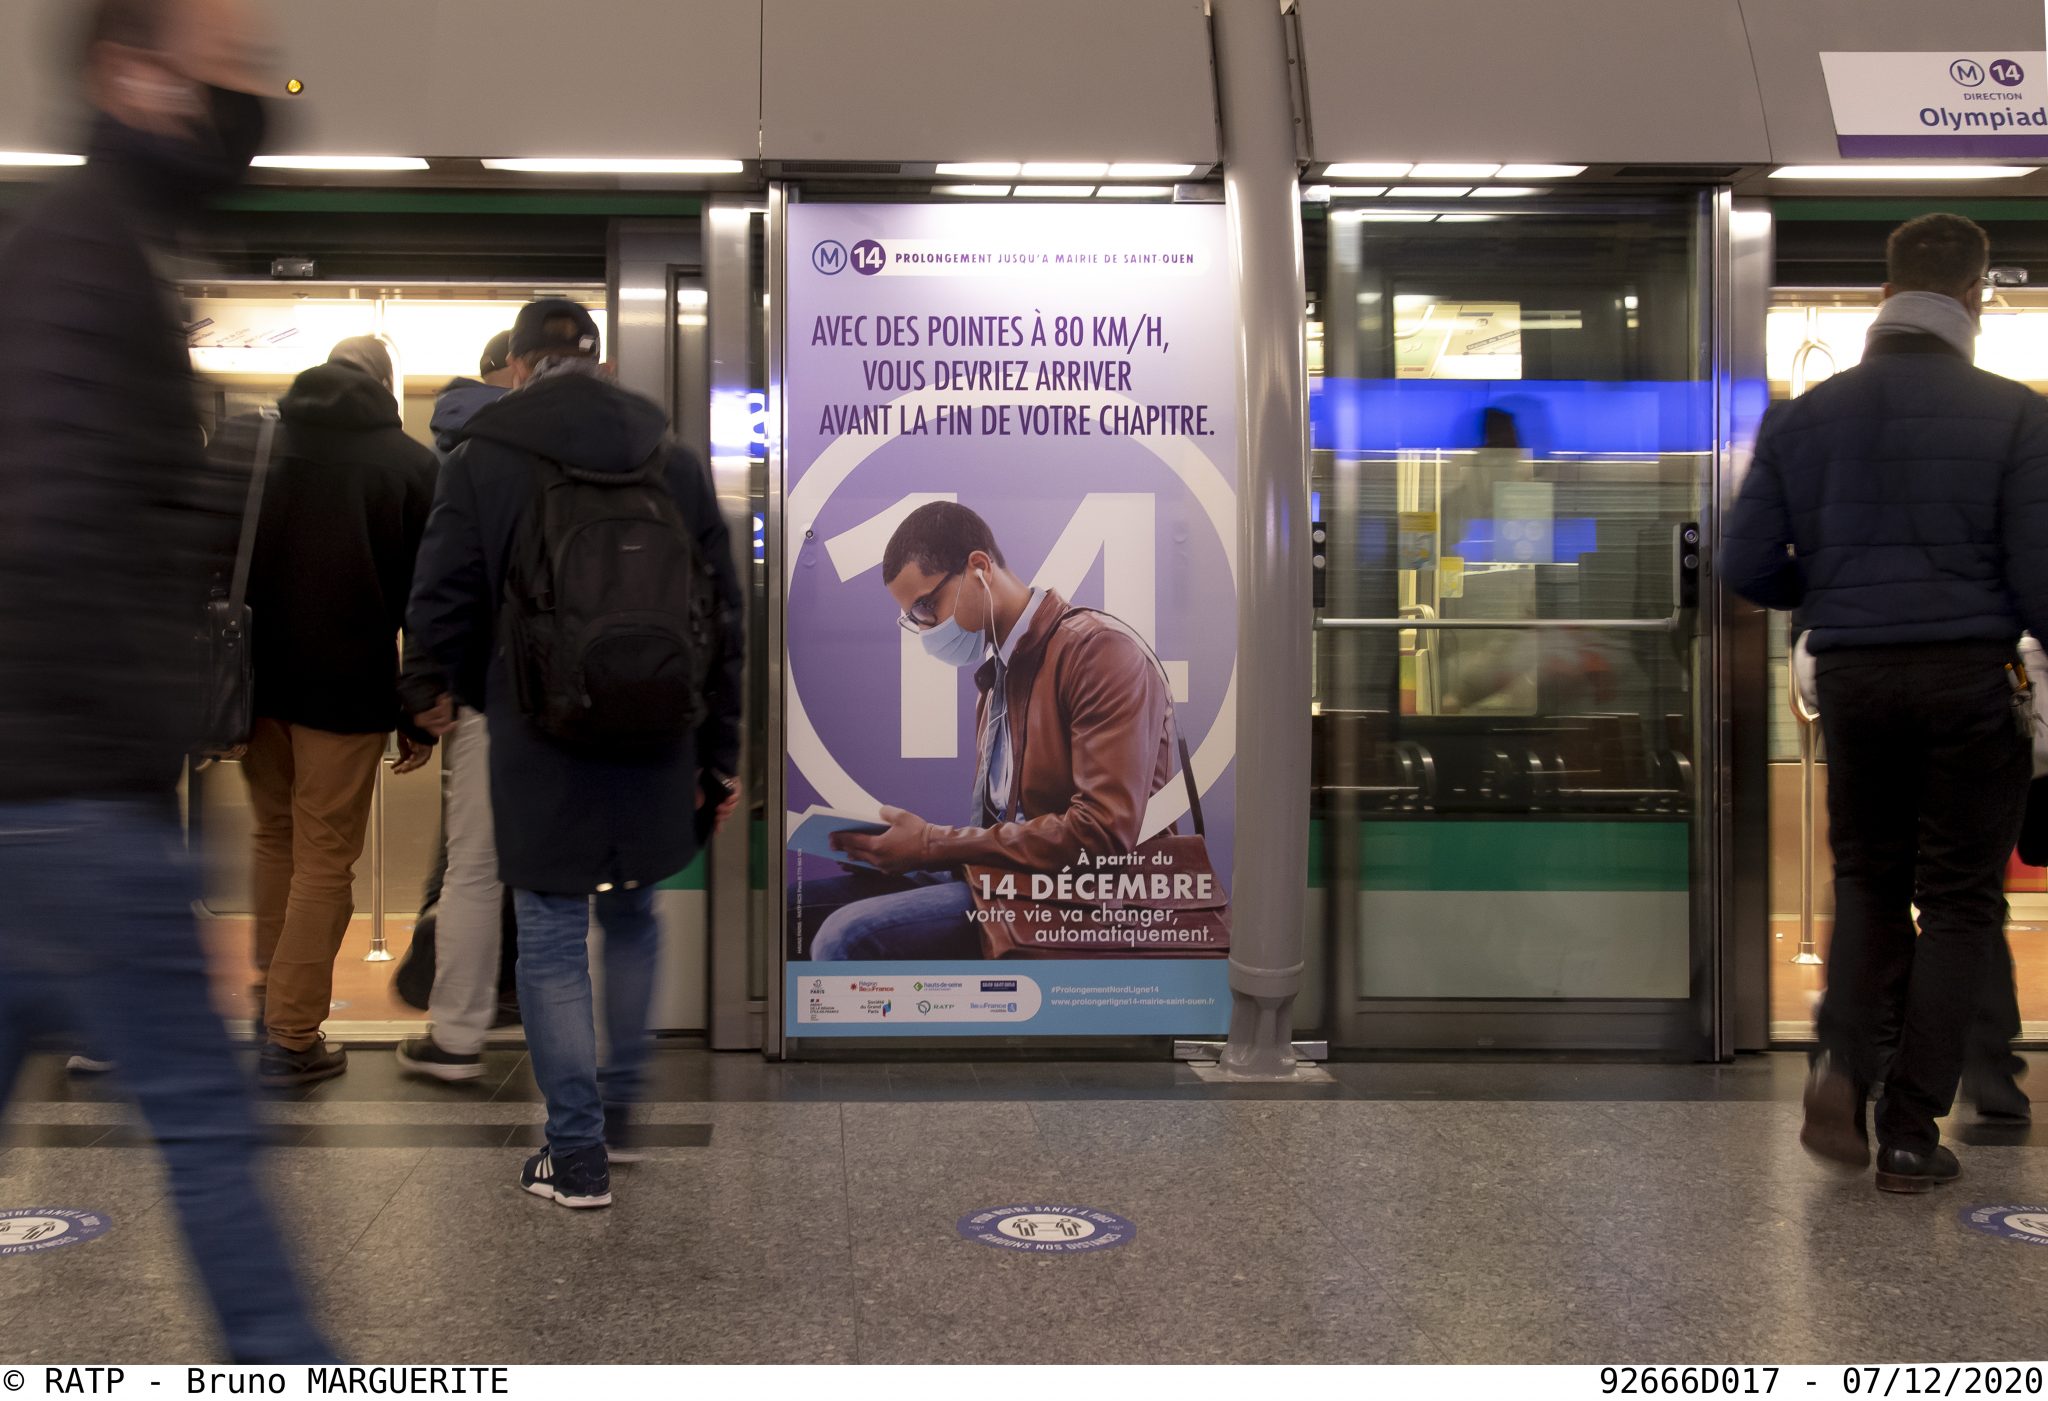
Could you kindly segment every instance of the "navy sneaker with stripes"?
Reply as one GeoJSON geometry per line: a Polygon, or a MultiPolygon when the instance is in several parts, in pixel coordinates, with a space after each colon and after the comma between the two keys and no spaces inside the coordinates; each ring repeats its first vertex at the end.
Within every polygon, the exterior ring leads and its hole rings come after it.
{"type": "Polygon", "coordinates": [[[586,1209],[610,1206],[612,1200],[606,1149],[600,1145],[557,1156],[545,1148],[527,1160],[521,1173],[521,1186],[528,1192],[569,1208],[586,1209]]]}

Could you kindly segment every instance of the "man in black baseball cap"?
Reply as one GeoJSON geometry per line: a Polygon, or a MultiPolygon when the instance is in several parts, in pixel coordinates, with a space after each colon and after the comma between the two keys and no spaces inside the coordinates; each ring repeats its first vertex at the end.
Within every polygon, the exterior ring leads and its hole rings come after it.
{"type": "MultiPolygon", "coordinates": [[[[489,785],[499,876],[516,893],[520,1003],[536,1078],[547,1102],[546,1148],[527,1161],[520,1183],[529,1192],[568,1207],[603,1207],[611,1201],[609,1163],[624,1148],[650,1045],[647,1030],[659,936],[655,887],[690,864],[701,842],[734,808],[743,636],[729,535],[703,463],[670,437],[662,409],[612,382],[599,361],[600,333],[588,310],[566,299],[542,299],[520,311],[509,344],[515,390],[477,413],[444,465],[415,576],[407,629],[451,681],[456,702],[483,711],[489,733],[489,785]],[[530,599],[532,558],[557,558],[554,535],[596,490],[630,505],[592,519],[591,532],[631,519],[640,533],[605,570],[572,568],[550,578],[551,615],[619,616],[614,590],[669,579],[707,605],[702,620],[669,632],[649,627],[583,654],[575,734],[564,733],[548,648],[519,648],[516,628],[500,639],[501,602],[530,599]],[[592,905],[603,928],[609,1059],[599,1075],[586,940],[592,905]],[[631,701],[632,725],[610,732],[608,725],[631,701]],[[698,641],[671,649],[666,639],[687,634],[698,641]]],[[[676,602],[666,590],[649,607],[676,602]]]]}
{"type": "Polygon", "coordinates": [[[510,333],[509,352],[514,361],[532,361],[539,358],[571,356],[596,361],[600,347],[599,328],[587,309],[575,301],[565,298],[542,298],[523,306],[510,333]]]}

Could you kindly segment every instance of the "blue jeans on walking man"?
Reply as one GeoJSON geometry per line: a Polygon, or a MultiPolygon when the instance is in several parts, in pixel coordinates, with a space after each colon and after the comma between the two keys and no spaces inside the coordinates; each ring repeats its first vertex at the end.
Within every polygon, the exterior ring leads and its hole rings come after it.
{"type": "Polygon", "coordinates": [[[255,1169],[263,1136],[251,1109],[248,1083],[213,1006],[207,967],[191,911],[197,890],[188,868],[170,798],[159,801],[60,799],[0,807],[0,1047],[0,1114],[4,1112],[32,1037],[72,1035],[118,1065],[118,1077],[138,1103],[165,1160],[174,1200],[195,1266],[214,1306],[231,1360],[245,1364],[302,1364],[334,1361],[334,1351],[313,1323],[255,1169]]]}
{"type": "Polygon", "coordinates": [[[517,974],[524,1029],[536,1079],[547,1103],[547,1147],[557,1158],[605,1143],[605,1110],[626,1108],[638,1100],[650,1047],[648,1027],[660,936],[653,886],[604,891],[593,897],[519,890],[515,893],[519,946],[517,974]],[[601,1072],[598,1065],[587,936],[593,904],[603,933],[604,1012],[609,1055],[601,1072]]]}

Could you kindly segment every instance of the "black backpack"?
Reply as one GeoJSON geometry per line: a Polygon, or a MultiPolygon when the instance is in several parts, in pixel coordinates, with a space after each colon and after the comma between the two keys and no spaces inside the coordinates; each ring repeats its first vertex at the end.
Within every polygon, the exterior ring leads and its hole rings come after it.
{"type": "Polygon", "coordinates": [[[543,458],[533,498],[516,532],[505,578],[499,629],[521,709],[543,733],[573,747],[599,752],[628,751],[672,741],[692,733],[707,715],[706,686],[717,647],[714,583],[695,539],[664,479],[670,446],[666,443],[633,473],[592,472],[543,458]]]}

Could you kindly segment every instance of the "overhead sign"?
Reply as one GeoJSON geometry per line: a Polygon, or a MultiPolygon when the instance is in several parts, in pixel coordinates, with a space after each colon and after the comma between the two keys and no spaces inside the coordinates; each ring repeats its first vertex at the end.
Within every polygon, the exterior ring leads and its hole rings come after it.
{"type": "Polygon", "coordinates": [[[2048,158],[2048,53],[2031,49],[1969,52],[1822,52],[1821,57],[1841,155],[1851,157],[2048,158]]]}
{"type": "Polygon", "coordinates": [[[813,205],[790,211],[785,412],[786,796],[783,860],[787,1029],[790,1036],[1185,1035],[1225,1029],[1234,784],[1238,447],[1232,285],[1220,206],[813,205]]]}

